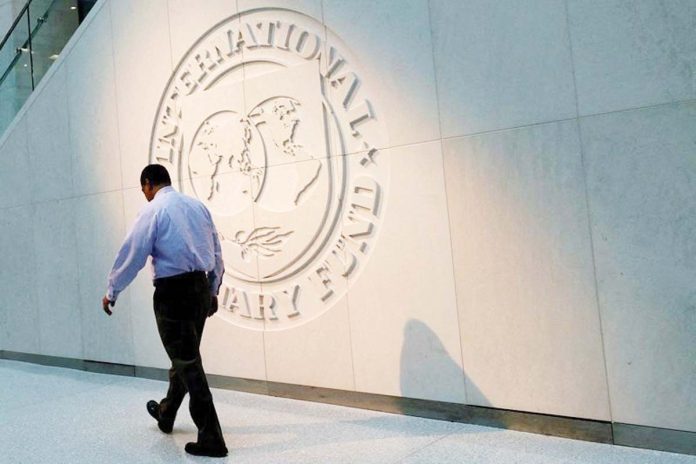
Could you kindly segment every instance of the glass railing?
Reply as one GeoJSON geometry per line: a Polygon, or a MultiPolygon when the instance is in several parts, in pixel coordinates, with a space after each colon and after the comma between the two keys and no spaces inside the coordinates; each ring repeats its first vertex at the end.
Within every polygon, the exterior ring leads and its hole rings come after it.
{"type": "MultiPolygon", "coordinates": [[[[72,35],[97,0],[28,0],[16,14],[15,19],[5,34],[0,30],[0,36],[4,37],[0,43],[0,137],[2,135],[29,96],[39,83],[72,35]]],[[[3,4],[8,11],[0,11],[0,16],[14,13],[9,9],[16,1],[3,4]]]]}

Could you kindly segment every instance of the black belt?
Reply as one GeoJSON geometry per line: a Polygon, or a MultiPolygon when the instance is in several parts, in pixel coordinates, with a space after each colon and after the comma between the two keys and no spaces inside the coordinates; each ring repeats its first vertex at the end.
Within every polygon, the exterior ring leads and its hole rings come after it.
{"type": "Polygon", "coordinates": [[[191,272],[185,273],[172,276],[154,279],[153,283],[156,286],[160,286],[162,285],[194,280],[203,278],[207,279],[207,273],[203,271],[193,271],[191,272]]]}

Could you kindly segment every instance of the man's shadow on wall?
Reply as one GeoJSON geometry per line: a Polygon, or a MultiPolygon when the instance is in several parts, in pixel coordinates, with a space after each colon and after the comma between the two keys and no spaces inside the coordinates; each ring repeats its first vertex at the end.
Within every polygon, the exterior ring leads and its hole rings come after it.
{"type": "MultiPolygon", "coordinates": [[[[410,319],[404,327],[404,339],[401,353],[400,376],[401,393],[404,398],[436,401],[442,404],[414,402],[414,407],[421,409],[432,409],[432,417],[464,421],[471,412],[471,408],[462,404],[475,398],[479,404],[489,404],[483,394],[469,378],[465,378],[465,371],[449,354],[437,334],[422,321],[410,319]],[[451,414],[446,414],[449,407],[451,414]]],[[[418,414],[427,411],[401,411],[407,414],[418,414]]],[[[405,407],[411,407],[405,400],[405,407]]]]}

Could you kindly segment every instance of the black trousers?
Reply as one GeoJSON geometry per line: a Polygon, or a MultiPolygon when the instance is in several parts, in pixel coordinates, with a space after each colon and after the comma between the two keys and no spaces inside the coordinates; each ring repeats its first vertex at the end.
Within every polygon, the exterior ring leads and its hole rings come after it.
{"type": "Polygon", "coordinates": [[[190,394],[189,407],[191,416],[198,429],[198,443],[214,446],[224,445],[224,440],[203,367],[199,349],[205,323],[211,304],[210,288],[204,272],[193,272],[155,280],[153,303],[159,333],[163,344],[172,364],[169,373],[169,387],[166,397],[160,401],[160,412],[161,418],[173,421],[186,393],[190,394]]]}

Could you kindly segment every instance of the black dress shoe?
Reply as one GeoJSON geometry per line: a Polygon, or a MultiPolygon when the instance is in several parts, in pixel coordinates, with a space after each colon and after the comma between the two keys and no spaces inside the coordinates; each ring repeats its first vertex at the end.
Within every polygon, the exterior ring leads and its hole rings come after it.
{"type": "Polygon", "coordinates": [[[194,442],[190,442],[185,445],[185,451],[190,454],[198,456],[217,457],[223,457],[227,456],[228,452],[227,448],[223,445],[216,446],[204,445],[194,442]]]}
{"type": "Polygon", "coordinates": [[[168,434],[172,432],[173,426],[173,420],[167,420],[161,419],[160,414],[160,407],[159,403],[153,400],[149,400],[146,405],[148,413],[158,422],[158,426],[161,431],[168,434]]]}

